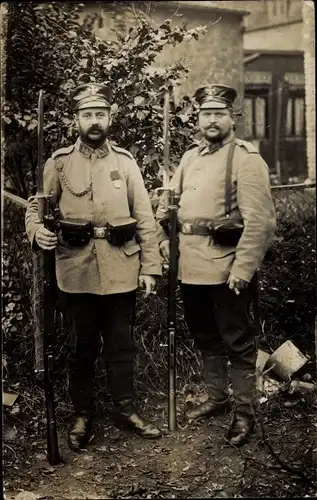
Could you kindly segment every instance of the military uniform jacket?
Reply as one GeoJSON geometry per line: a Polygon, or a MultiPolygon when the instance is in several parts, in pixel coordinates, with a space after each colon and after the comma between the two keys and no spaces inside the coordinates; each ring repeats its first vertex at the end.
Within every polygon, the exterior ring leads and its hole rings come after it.
{"type": "MultiPolygon", "coordinates": [[[[94,150],[84,144],[78,139],[74,145],[56,151],[47,162],[44,169],[44,192],[51,195],[54,202],[58,202],[62,219],[73,218],[91,221],[94,227],[102,227],[118,218],[130,216],[137,220],[137,232],[140,244],[134,239],[119,247],[111,246],[106,239],[91,239],[87,246],[80,248],[71,248],[59,243],[56,249],[56,274],[58,286],[62,291],[76,293],[110,294],[130,291],[137,288],[139,273],[147,275],[161,275],[161,267],[155,223],[151,205],[139,167],[129,152],[113,145],[108,140],[98,149],[94,150]]],[[[26,231],[33,248],[37,246],[34,240],[35,234],[39,226],[37,219],[37,199],[29,204],[26,214],[26,231]]]]}
{"type": "MultiPolygon", "coordinates": [[[[233,133],[221,147],[213,151],[205,140],[186,151],[170,183],[180,196],[178,219],[181,224],[188,223],[198,225],[206,225],[215,218],[225,218],[225,181],[226,163],[230,143],[233,139],[236,144],[233,157],[231,195],[231,210],[230,217],[241,217],[244,224],[243,234],[236,247],[217,247],[209,236],[179,234],[179,248],[180,252],[178,278],[185,284],[220,284],[226,282],[231,272],[235,276],[248,282],[261,264],[276,227],[276,216],[271,194],[268,166],[251,143],[237,139],[233,133]]],[[[167,238],[159,223],[167,211],[161,199],[156,215],[159,243],[167,238]]]]}

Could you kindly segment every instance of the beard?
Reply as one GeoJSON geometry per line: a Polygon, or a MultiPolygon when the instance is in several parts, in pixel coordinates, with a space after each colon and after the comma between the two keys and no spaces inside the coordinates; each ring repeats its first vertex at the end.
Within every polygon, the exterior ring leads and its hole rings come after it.
{"type": "Polygon", "coordinates": [[[229,136],[232,130],[232,129],[227,130],[229,131],[224,131],[224,130],[215,125],[211,126],[204,130],[204,137],[208,142],[213,144],[216,143],[221,143],[225,138],[229,136]]]}
{"type": "Polygon", "coordinates": [[[99,146],[104,143],[108,135],[108,129],[101,128],[100,126],[93,126],[86,130],[80,129],[79,130],[79,135],[81,140],[86,144],[90,146],[95,149],[99,146]]]}

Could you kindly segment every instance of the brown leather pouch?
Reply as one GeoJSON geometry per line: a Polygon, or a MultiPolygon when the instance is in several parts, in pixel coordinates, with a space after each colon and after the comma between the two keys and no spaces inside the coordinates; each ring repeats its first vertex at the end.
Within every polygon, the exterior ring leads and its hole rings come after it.
{"type": "Polygon", "coordinates": [[[108,234],[107,239],[109,243],[115,246],[121,246],[125,243],[133,239],[136,235],[137,221],[130,217],[119,219],[107,224],[108,234]]]}
{"type": "Polygon", "coordinates": [[[213,226],[211,230],[212,238],[215,244],[221,246],[236,246],[238,243],[243,232],[243,224],[241,220],[229,219],[224,219],[213,222],[213,226]]]}
{"type": "Polygon", "coordinates": [[[90,221],[83,220],[79,219],[65,219],[59,221],[59,232],[62,239],[61,243],[63,244],[64,242],[71,247],[76,247],[78,248],[86,246],[89,242],[92,236],[92,226],[90,221]]]}

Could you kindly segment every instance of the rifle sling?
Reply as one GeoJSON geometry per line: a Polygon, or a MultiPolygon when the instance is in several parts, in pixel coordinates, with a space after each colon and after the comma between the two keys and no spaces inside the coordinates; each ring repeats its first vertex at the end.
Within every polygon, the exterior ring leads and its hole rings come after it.
{"type": "Polygon", "coordinates": [[[236,145],[234,139],[230,144],[229,151],[228,151],[226,167],[225,186],[225,216],[228,218],[230,214],[231,210],[231,204],[232,200],[231,196],[232,184],[232,172],[233,160],[234,150],[236,145]]]}

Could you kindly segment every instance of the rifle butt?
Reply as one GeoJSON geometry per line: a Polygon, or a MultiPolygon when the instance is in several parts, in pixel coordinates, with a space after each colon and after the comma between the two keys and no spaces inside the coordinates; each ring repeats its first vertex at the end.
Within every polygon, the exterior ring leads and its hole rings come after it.
{"type": "Polygon", "coordinates": [[[175,335],[175,330],[172,325],[169,330],[169,355],[168,362],[169,375],[168,384],[168,427],[170,431],[174,431],[176,428],[176,370],[175,335]]]}
{"type": "Polygon", "coordinates": [[[259,341],[262,331],[262,326],[261,315],[262,317],[261,309],[260,290],[259,277],[259,273],[257,270],[252,279],[251,284],[251,297],[254,322],[255,333],[258,341],[259,341]]]}
{"type": "Polygon", "coordinates": [[[53,465],[60,463],[60,459],[58,442],[57,427],[56,422],[55,407],[53,387],[53,369],[52,365],[53,361],[52,353],[45,353],[45,367],[44,378],[45,400],[46,411],[47,429],[47,457],[50,464],[53,465]]]}
{"type": "Polygon", "coordinates": [[[47,455],[49,463],[53,465],[60,463],[56,418],[55,412],[54,389],[54,353],[55,333],[56,326],[54,322],[55,315],[54,314],[56,304],[55,302],[56,298],[52,292],[52,286],[54,283],[54,279],[52,279],[52,253],[48,251],[44,253],[44,343],[44,381],[45,401],[47,424],[47,455]]]}

